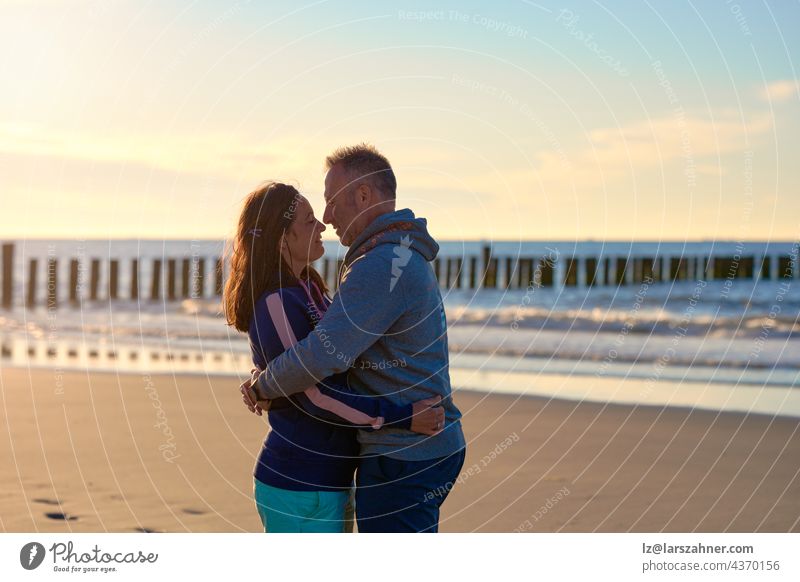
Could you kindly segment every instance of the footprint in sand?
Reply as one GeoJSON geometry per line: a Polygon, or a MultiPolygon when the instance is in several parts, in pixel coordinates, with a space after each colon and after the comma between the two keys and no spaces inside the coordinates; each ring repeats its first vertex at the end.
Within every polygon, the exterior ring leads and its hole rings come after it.
{"type": "Polygon", "coordinates": [[[47,518],[55,520],[70,521],[74,521],[78,520],[78,516],[72,516],[68,514],[57,512],[44,513],[47,518]]]}
{"type": "Polygon", "coordinates": [[[144,533],[161,533],[157,530],[144,527],[135,527],[137,528],[132,528],[132,530],[137,532],[144,533]]]}
{"type": "Polygon", "coordinates": [[[191,515],[204,515],[206,512],[202,510],[195,509],[189,508],[185,508],[181,510],[185,513],[191,515]]]}

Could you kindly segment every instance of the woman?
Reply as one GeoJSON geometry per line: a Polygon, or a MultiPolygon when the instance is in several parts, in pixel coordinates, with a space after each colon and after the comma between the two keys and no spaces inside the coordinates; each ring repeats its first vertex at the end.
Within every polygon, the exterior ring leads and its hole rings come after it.
{"type": "MultiPolygon", "coordinates": [[[[357,429],[379,430],[384,426],[409,429],[425,434],[434,434],[443,414],[432,398],[407,406],[397,406],[384,399],[355,394],[348,387],[346,374],[337,374],[299,394],[265,403],[248,402],[252,411],[267,408],[271,428],[254,469],[254,495],[265,532],[340,532],[352,530],[352,516],[345,516],[359,455],[357,429]]],[[[310,264],[324,254],[321,236],[326,227],[315,218],[310,204],[294,187],[279,183],[268,183],[251,193],[245,201],[233,245],[230,275],[225,287],[224,304],[228,324],[249,335],[254,365],[260,369],[313,330],[331,302],[323,280],[310,264]]]]}

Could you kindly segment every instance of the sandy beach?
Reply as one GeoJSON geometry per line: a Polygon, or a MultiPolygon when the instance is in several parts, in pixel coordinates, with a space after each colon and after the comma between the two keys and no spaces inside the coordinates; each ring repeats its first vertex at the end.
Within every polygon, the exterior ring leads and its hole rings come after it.
{"type": "MultiPolygon", "coordinates": [[[[458,391],[454,397],[463,414],[469,449],[462,476],[443,507],[442,532],[568,531],[573,532],[779,532],[800,531],[800,419],[688,410],[594,404],[458,391]]],[[[0,438],[0,530],[7,532],[132,531],[185,532],[257,532],[261,526],[253,506],[251,468],[267,429],[266,421],[249,413],[241,403],[236,380],[220,376],[126,375],[3,368],[0,372],[3,428],[0,438]]]]}

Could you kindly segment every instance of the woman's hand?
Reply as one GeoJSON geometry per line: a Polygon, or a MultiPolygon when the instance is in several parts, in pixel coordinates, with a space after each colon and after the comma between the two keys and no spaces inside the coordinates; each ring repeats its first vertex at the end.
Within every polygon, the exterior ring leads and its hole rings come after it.
{"type": "Polygon", "coordinates": [[[411,431],[427,435],[434,435],[439,433],[443,429],[445,416],[444,409],[440,406],[441,400],[440,395],[413,403],[412,407],[412,411],[411,431]]]}
{"type": "Polygon", "coordinates": [[[259,368],[256,367],[251,370],[251,377],[240,385],[240,392],[242,393],[243,401],[250,411],[251,412],[261,416],[264,410],[268,411],[270,407],[270,400],[257,400],[257,395],[253,389],[252,386],[261,371],[259,368]]]}

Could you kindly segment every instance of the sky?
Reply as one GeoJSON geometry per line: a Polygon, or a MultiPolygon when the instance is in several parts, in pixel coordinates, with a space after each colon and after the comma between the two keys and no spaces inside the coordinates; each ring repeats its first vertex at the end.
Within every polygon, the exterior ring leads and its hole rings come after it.
{"type": "Polygon", "coordinates": [[[427,218],[432,235],[443,240],[797,240],[800,236],[800,61],[800,2],[726,1],[505,2],[257,1],[0,1],[0,238],[219,238],[232,236],[243,198],[266,179],[296,184],[322,217],[325,156],[338,146],[367,141],[389,157],[398,179],[398,205],[427,218]]]}

